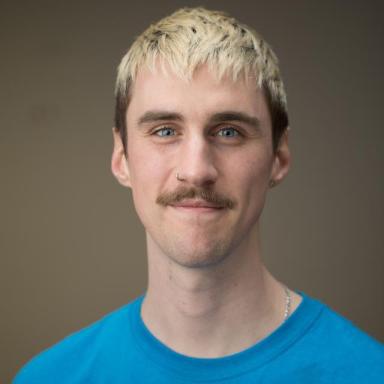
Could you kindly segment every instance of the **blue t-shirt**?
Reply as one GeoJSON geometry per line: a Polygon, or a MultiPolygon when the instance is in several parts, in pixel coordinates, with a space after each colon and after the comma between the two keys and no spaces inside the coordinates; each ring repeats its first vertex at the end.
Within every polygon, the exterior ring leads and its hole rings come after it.
{"type": "Polygon", "coordinates": [[[97,322],[82,330],[69,336],[62,341],[31,360],[16,376],[13,384],[27,384],[128,383],[182,384],[193,383],[266,383],[270,384],[309,383],[356,383],[361,384],[384,383],[384,346],[357,328],[350,322],[323,304],[301,293],[303,300],[297,309],[285,322],[266,338],[244,351],[221,358],[194,358],[182,355],[170,349],[152,335],[143,322],[140,313],[143,297],[109,314],[97,322]]]}

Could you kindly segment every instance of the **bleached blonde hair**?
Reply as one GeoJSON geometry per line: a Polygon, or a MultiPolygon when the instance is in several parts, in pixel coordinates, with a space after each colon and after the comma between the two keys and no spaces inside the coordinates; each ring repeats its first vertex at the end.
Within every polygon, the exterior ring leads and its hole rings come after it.
{"type": "Polygon", "coordinates": [[[130,96],[130,91],[140,68],[144,66],[154,71],[156,63],[160,62],[164,71],[166,65],[177,75],[188,80],[191,79],[196,69],[203,64],[207,64],[220,79],[225,75],[231,75],[235,82],[241,75],[246,79],[252,78],[260,88],[264,90],[271,116],[273,146],[276,150],[281,135],[288,126],[288,118],[286,96],[278,65],[278,60],[271,48],[261,37],[257,32],[233,18],[222,12],[199,8],[182,8],[152,25],[139,36],[135,40],[119,64],[115,92],[116,99],[115,120],[115,127],[120,133],[125,150],[126,150],[126,114],[130,96]]]}

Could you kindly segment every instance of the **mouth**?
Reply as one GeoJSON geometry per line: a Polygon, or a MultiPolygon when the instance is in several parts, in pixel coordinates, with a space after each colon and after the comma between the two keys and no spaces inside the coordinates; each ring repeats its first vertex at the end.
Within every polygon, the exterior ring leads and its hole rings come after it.
{"type": "Polygon", "coordinates": [[[188,211],[193,212],[216,212],[220,210],[224,209],[224,207],[204,200],[188,199],[175,203],[169,204],[174,208],[180,210],[188,211]]]}

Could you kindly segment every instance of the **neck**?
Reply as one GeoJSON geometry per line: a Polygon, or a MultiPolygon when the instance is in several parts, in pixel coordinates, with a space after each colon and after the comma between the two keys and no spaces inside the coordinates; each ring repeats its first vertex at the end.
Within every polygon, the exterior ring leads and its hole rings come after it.
{"type": "Polygon", "coordinates": [[[283,286],[273,278],[261,262],[259,244],[257,240],[253,240],[227,257],[215,266],[200,268],[186,268],[170,260],[156,248],[155,243],[148,237],[149,275],[149,285],[142,309],[142,318],[149,330],[161,341],[172,349],[185,355],[197,357],[219,357],[236,353],[249,347],[266,336],[279,326],[284,319],[285,301],[285,294],[283,286]]]}

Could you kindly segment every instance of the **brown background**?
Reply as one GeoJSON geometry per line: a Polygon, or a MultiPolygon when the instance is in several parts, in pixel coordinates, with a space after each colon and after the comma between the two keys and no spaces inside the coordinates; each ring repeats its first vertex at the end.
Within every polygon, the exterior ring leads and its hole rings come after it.
{"type": "Polygon", "coordinates": [[[129,192],[114,182],[109,169],[115,68],[132,39],[151,22],[184,5],[199,5],[227,11],[259,30],[273,46],[280,59],[288,94],[292,130],[291,144],[294,160],[292,171],[284,184],[272,191],[264,217],[264,252],[266,262],[275,275],[296,289],[302,290],[324,301],[378,339],[384,341],[383,238],[383,84],[383,1],[185,1],[140,2],[134,5],[127,1],[20,1],[1,3],[0,18],[0,81],[1,123],[0,136],[1,192],[0,207],[1,301],[0,382],[8,382],[19,367],[35,354],[65,336],[129,301],[146,289],[146,266],[143,231],[135,215],[129,192]]]}

